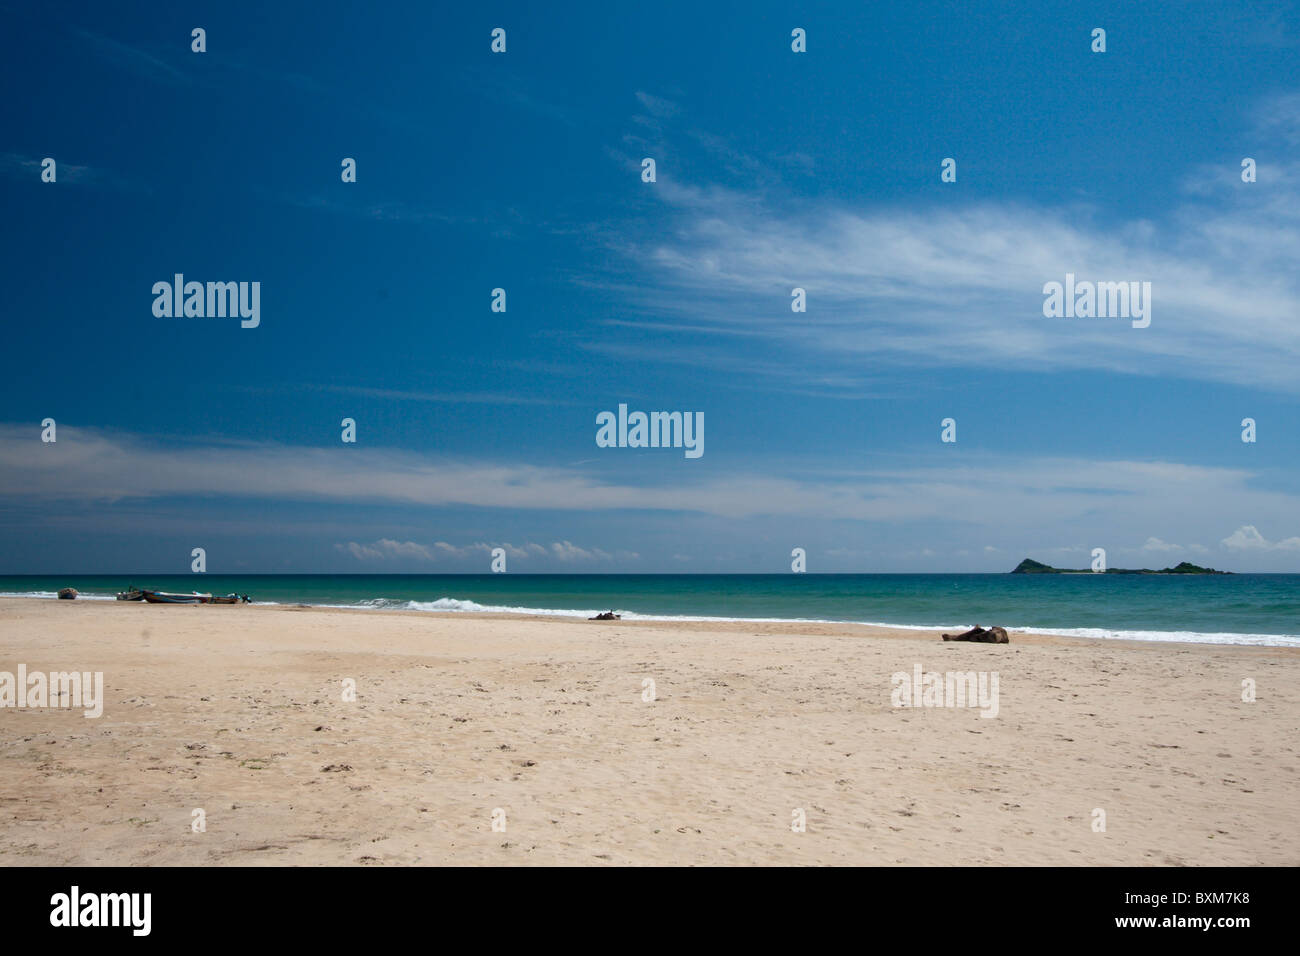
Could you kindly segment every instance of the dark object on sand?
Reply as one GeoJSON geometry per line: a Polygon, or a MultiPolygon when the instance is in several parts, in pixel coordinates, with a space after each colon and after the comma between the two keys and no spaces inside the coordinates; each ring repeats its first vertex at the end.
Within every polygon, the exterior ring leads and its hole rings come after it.
{"type": "Polygon", "coordinates": [[[942,634],[943,641],[964,641],[1001,644],[1009,643],[1009,638],[1005,629],[997,626],[987,629],[977,626],[961,634],[956,635],[942,634]]]}
{"type": "Polygon", "coordinates": [[[249,599],[247,595],[230,594],[222,596],[216,596],[206,593],[193,592],[185,593],[155,591],[143,588],[141,592],[143,598],[147,603],[156,604],[231,604],[248,603],[249,599]]]}
{"type": "Polygon", "coordinates": [[[73,588],[67,587],[60,589],[57,593],[57,598],[61,600],[75,600],[79,593],[73,588]]]}
{"type": "Polygon", "coordinates": [[[143,589],[142,594],[145,601],[151,604],[206,604],[212,601],[212,594],[195,592],[185,593],[166,592],[143,589]]]}
{"type": "Polygon", "coordinates": [[[611,610],[610,611],[599,614],[588,620],[599,620],[603,621],[614,620],[620,620],[622,617],[611,610]]]}
{"type": "Polygon", "coordinates": [[[144,598],[143,592],[130,585],[126,591],[117,593],[116,599],[120,601],[142,601],[144,598]]]}

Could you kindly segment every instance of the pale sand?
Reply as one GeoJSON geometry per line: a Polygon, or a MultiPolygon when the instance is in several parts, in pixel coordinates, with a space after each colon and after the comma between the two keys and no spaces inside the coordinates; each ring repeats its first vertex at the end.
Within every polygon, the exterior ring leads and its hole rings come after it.
{"type": "Polygon", "coordinates": [[[261,607],[184,607],[0,598],[0,670],[103,670],[107,705],[97,721],[74,711],[0,709],[0,864],[1272,864],[1300,864],[1296,742],[1300,713],[1300,653],[1295,649],[1162,645],[1013,635],[1011,646],[945,644],[934,634],[840,625],[682,625],[261,607]],[[896,709],[890,704],[891,675],[919,663],[927,670],[996,670],[1000,676],[1000,714],[987,720],[975,709],[896,709]],[[191,832],[191,809],[206,810],[206,833],[191,832]],[[358,701],[342,702],[342,679],[357,681],[358,701]],[[1257,681],[1258,701],[1241,701],[1241,681],[1257,681]],[[807,831],[791,832],[793,809],[806,812],[807,831]],[[505,810],[507,832],[492,832],[491,813],[505,810]],[[1094,807],[1106,812],[1106,833],[1092,831],[1094,807]],[[646,676],[656,681],[657,701],[641,700],[646,676]]]}

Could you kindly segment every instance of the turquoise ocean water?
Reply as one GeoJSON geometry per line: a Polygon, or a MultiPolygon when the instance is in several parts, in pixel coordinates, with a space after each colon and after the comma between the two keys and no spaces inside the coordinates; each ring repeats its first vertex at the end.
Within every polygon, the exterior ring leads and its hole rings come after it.
{"type": "Polygon", "coordinates": [[[248,593],[254,602],[456,612],[513,612],[582,617],[613,608],[629,619],[679,618],[844,621],[935,629],[977,624],[1095,637],[1300,646],[1300,574],[1206,576],[943,574],[481,574],[228,575],[210,574],[115,576],[94,575],[0,576],[0,595],[53,598],[58,588],[72,586],[85,597],[110,599],[129,584],[165,590],[248,593]]]}

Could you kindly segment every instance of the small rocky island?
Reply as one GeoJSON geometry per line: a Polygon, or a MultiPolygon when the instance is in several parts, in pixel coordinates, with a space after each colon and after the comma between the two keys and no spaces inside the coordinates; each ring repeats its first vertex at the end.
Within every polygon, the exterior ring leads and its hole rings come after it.
{"type": "Polygon", "coordinates": [[[1203,567],[1184,561],[1175,566],[1159,570],[1107,568],[1104,572],[1093,572],[1087,569],[1060,569],[1026,558],[1009,573],[1016,574],[1088,574],[1095,573],[1118,574],[1176,575],[1187,574],[1212,575],[1224,575],[1233,573],[1203,567]]]}

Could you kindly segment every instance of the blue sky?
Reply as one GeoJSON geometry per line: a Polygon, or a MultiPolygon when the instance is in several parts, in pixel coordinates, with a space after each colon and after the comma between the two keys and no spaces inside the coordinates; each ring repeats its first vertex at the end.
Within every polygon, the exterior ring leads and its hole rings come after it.
{"type": "Polygon", "coordinates": [[[1103,546],[1113,566],[1164,566],[1184,559],[1234,570],[1300,571],[1300,80],[1300,9],[1294,3],[1038,4],[963,4],[473,5],[382,4],[378,10],[322,5],[3,5],[0,182],[4,205],[5,339],[0,366],[0,572],[188,570],[191,547],[205,547],[210,571],[486,571],[490,547],[506,547],[513,571],[788,571],[792,547],[806,548],[809,571],[1006,571],[1024,556],[1080,568],[1103,546]],[[1096,281],[1151,281],[1152,325],[1139,330],[1122,318],[1044,318],[1042,285],[1068,273],[1096,281]],[[597,448],[595,416],[624,402],[634,410],[703,412],[706,453],[693,461],[675,449],[597,448]],[[250,330],[231,318],[155,317],[151,286],[178,273],[190,280],[261,282],[261,325],[250,330]],[[791,312],[791,288],[807,289],[807,312],[791,312]],[[357,443],[340,441],[342,418],[357,420],[357,443]],[[957,159],[957,182],[939,181],[944,157],[957,159]],[[492,28],[507,30],[506,53],[490,52],[492,28]],[[192,28],[206,29],[207,52],[190,52],[192,28]],[[341,182],[342,158],[356,158],[357,182],[341,182]],[[1257,161],[1258,182],[1241,182],[1242,158],[1257,161]],[[793,28],[807,30],[807,53],[791,52],[793,28]],[[57,443],[41,442],[42,419],[58,422],[57,443]],[[656,159],[657,182],[641,182],[642,158],[656,159]],[[493,288],[507,290],[507,312],[490,311],[493,288]],[[957,442],[939,441],[945,417],[957,420],[957,442]],[[1244,417],[1257,420],[1258,441],[1240,441],[1244,417]],[[57,182],[40,181],[44,157],[57,160],[57,182]],[[1092,28],[1106,29],[1106,53],[1091,52],[1092,28]]]}

